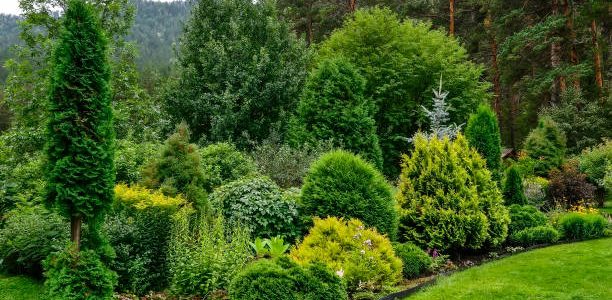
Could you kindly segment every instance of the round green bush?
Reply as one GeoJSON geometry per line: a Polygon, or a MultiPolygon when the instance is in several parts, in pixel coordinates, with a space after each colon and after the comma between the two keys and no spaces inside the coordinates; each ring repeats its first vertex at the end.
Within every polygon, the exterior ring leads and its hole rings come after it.
{"type": "Polygon", "coordinates": [[[218,188],[210,196],[210,202],[214,210],[222,213],[226,220],[226,225],[231,227],[244,226],[249,230],[252,236],[271,238],[279,235],[287,240],[291,240],[299,234],[298,210],[295,202],[285,198],[283,193],[279,187],[267,177],[250,177],[231,182],[218,188]]]}
{"type": "Polygon", "coordinates": [[[549,225],[543,225],[541,226],[531,227],[523,229],[517,232],[512,233],[509,237],[509,241],[513,244],[522,246],[526,247],[541,244],[554,243],[558,241],[560,237],[559,233],[556,229],[549,225]]]}
{"type": "Polygon", "coordinates": [[[62,249],[69,239],[69,234],[67,221],[57,214],[49,211],[39,206],[30,207],[24,206],[20,206],[6,214],[3,225],[0,229],[0,269],[13,274],[25,274],[35,276],[42,276],[42,261],[51,253],[62,249]]]}
{"type": "Polygon", "coordinates": [[[529,228],[533,227],[542,226],[547,223],[547,218],[545,214],[539,211],[536,207],[529,205],[522,205],[513,204],[509,208],[510,217],[511,221],[508,227],[509,233],[513,233],[529,228]]]}
{"type": "Polygon", "coordinates": [[[571,212],[561,216],[558,221],[559,228],[562,233],[564,238],[570,240],[581,240],[602,237],[609,222],[601,215],[597,213],[591,213],[571,212]]]}
{"type": "Polygon", "coordinates": [[[430,269],[433,263],[433,260],[427,253],[417,246],[411,243],[395,243],[393,246],[396,256],[402,260],[403,264],[403,274],[405,278],[412,278],[416,277],[430,269]]]}
{"type": "Polygon", "coordinates": [[[312,264],[306,267],[302,267],[293,262],[288,257],[281,257],[274,260],[260,260],[250,265],[236,276],[230,285],[229,294],[231,299],[250,300],[266,300],[273,299],[296,300],[319,300],[336,299],[340,300],[347,299],[348,297],[341,279],[323,265],[319,264],[312,264]]]}
{"type": "Polygon", "coordinates": [[[200,150],[202,168],[206,175],[205,186],[208,192],[212,192],[215,188],[232,181],[239,179],[248,175],[256,173],[256,168],[254,162],[248,157],[236,149],[233,144],[225,143],[217,143],[205,147],[200,150]]]}
{"type": "Polygon", "coordinates": [[[325,154],[313,163],[306,177],[302,192],[302,208],[305,215],[324,217],[331,216],[360,219],[368,226],[374,227],[380,232],[387,235],[392,239],[396,238],[397,216],[390,186],[382,175],[374,166],[355,155],[345,151],[337,150],[325,154]]]}
{"type": "Polygon", "coordinates": [[[114,287],[117,283],[117,274],[109,269],[104,265],[95,251],[91,250],[83,250],[79,251],[73,246],[71,246],[63,251],[50,255],[45,261],[45,275],[47,279],[45,283],[48,293],[49,298],[54,299],[80,299],[97,300],[112,299],[114,287]]]}

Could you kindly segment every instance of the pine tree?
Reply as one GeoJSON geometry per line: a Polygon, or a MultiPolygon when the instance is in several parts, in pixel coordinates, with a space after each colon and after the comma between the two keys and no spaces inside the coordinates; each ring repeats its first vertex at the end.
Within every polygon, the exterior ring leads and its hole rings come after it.
{"type": "Polygon", "coordinates": [[[487,167],[491,172],[494,180],[499,181],[500,179],[501,155],[501,140],[499,127],[496,116],[489,106],[481,105],[476,113],[472,115],[468,121],[467,126],[465,130],[465,134],[470,146],[474,147],[483,157],[486,161],[487,167]]]}
{"type": "Polygon", "coordinates": [[[114,169],[113,163],[114,137],[109,81],[110,75],[107,57],[107,42],[93,8],[82,1],[72,0],[65,13],[61,34],[53,55],[53,65],[50,88],[46,151],[48,160],[46,168],[47,186],[47,200],[49,204],[58,208],[60,212],[71,220],[71,239],[78,249],[81,239],[81,227],[83,220],[90,225],[90,234],[95,237],[95,230],[113,201],[114,169]]]}
{"type": "Polygon", "coordinates": [[[514,204],[523,205],[527,204],[527,199],[525,195],[521,176],[517,167],[512,165],[506,172],[506,177],[503,188],[504,202],[506,206],[514,204]]]}

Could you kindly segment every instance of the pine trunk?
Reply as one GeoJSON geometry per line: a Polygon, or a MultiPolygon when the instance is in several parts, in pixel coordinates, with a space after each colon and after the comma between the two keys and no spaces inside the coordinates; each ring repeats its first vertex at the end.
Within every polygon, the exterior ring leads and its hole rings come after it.
{"type": "MultiPolygon", "coordinates": [[[[573,66],[578,65],[578,56],[576,48],[576,33],[574,29],[574,18],[573,9],[570,5],[569,0],[563,0],[563,7],[564,15],[566,18],[566,26],[569,33],[570,41],[570,61],[573,66]]],[[[579,74],[574,74],[572,80],[573,86],[576,90],[580,90],[580,79],[579,74]]]]}
{"type": "Polygon", "coordinates": [[[501,108],[500,104],[501,92],[500,76],[497,59],[497,45],[495,32],[493,32],[491,26],[492,22],[490,13],[488,13],[484,21],[484,27],[489,33],[491,52],[491,68],[494,93],[493,107],[496,114],[499,122],[501,123],[501,108]]]}
{"type": "MultiPolygon", "coordinates": [[[[553,104],[559,103],[559,95],[566,89],[565,78],[562,76],[557,76],[553,81],[550,102],[553,104]]],[[[559,42],[552,42],[550,50],[550,55],[551,67],[553,70],[559,68],[561,64],[561,46],[559,42]]],[[[558,15],[558,0],[553,0],[552,11],[553,15],[558,15]]]]}
{"type": "Polygon", "coordinates": [[[351,11],[351,13],[355,11],[356,7],[356,0],[348,0],[348,9],[350,13],[351,11]]]}
{"type": "Polygon", "coordinates": [[[603,83],[602,69],[601,60],[601,55],[599,47],[598,38],[597,25],[596,20],[593,19],[591,22],[592,42],[593,51],[594,57],[595,79],[596,85],[598,89],[598,95],[601,99],[602,102],[605,99],[602,97],[603,83]]]}
{"type": "Polygon", "coordinates": [[[450,0],[449,3],[449,15],[450,19],[449,30],[449,34],[450,36],[454,36],[455,31],[454,12],[455,14],[455,0],[450,0]]]}
{"type": "Polygon", "coordinates": [[[80,248],[81,237],[82,217],[80,216],[71,216],[71,242],[76,246],[77,252],[80,248]]]}

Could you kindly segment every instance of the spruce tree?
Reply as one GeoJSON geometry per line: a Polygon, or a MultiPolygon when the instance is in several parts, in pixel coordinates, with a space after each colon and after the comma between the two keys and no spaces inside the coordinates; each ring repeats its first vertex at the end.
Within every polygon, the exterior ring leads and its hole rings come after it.
{"type": "Polygon", "coordinates": [[[467,139],[470,145],[478,151],[486,161],[487,167],[491,172],[494,180],[499,181],[500,179],[501,155],[501,141],[499,125],[495,114],[489,106],[485,105],[480,105],[476,113],[469,118],[465,133],[467,139]]]}
{"type": "Polygon", "coordinates": [[[530,132],[525,141],[524,150],[529,158],[534,159],[534,173],[540,176],[547,176],[550,170],[560,167],[563,162],[566,148],[566,138],[564,132],[559,128],[558,124],[548,117],[540,117],[540,119],[537,127],[530,132]]]}
{"type": "Polygon", "coordinates": [[[114,136],[109,83],[110,75],[107,57],[107,40],[102,31],[100,23],[92,7],[82,1],[72,0],[65,12],[61,34],[53,54],[53,66],[50,83],[49,106],[46,152],[48,160],[45,172],[47,180],[47,202],[71,220],[71,239],[78,249],[81,239],[81,226],[84,220],[89,224],[91,237],[95,240],[97,236],[96,230],[113,200],[114,170],[113,164],[114,150],[114,136]]]}
{"type": "Polygon", "coordinates": [[[527,199],[525,195],[521,176],[517,167],[512,165],[506,172],[506,177],[503,188],[504,201],[507,206],[514,204],[523,205],[527,204],[527,199]]]}

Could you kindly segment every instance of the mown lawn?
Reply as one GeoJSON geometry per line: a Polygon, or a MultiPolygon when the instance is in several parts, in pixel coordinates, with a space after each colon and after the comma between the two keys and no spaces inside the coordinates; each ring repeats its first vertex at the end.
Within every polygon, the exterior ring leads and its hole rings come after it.
{"type": "Polygon", "coordinates": [[[436,284],[406,299],[555,299],[612,299],[612,238],[554,246],[523,253],[460,272],[447,277],[440,278],[436,284]]]}
{"type": "Polygon", "coordinates": [[[15,276],[11,277],[0,274],[0,300],[32,300],[43,299],[43,293],[44,291],[42,283],[34,280],[27,277],[19,276],[15,276]]]}

